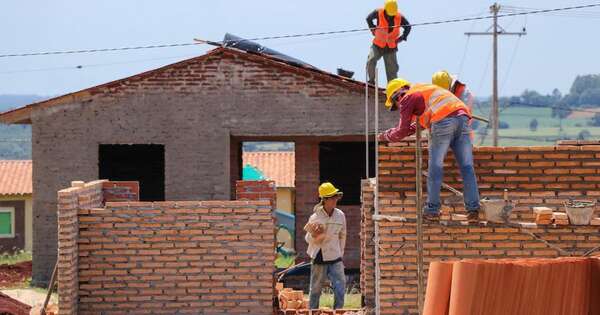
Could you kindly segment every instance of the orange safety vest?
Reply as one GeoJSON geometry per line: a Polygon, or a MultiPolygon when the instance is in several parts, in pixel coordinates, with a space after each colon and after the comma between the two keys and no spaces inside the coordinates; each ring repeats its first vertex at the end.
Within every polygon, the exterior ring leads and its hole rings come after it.
{"type": "MultiPolygon", "coordinates": [[[[420,125],[424,128],[429,129],[432,124],[441,120],[460,109],[464,110],[469,115],[467,116],[472,117],[471,110],[457,97],[454,94],[447,90],[431,84],[415,84],[409,90],[406,95],[417,93],[421,93],[423,95],[426,107],[424,113],[419,118],[420,125]]],[[[416,116],[413,116],[413,120],[416,120],[416,116]]]]}
{"type": "Polygon", "coordinates": [[[394,26],[391,32],[389,30],[389,24],[386,18],[385,11],[384,9],[378,9],[378,21],[377,28],[375,31],[375,37],[373,40],[373,44],[381,48],[389,47],[390,48],[397,48],[397,41],[400,36],[400,28],[402,17],[399,11],[394,18],[394,26]]]}

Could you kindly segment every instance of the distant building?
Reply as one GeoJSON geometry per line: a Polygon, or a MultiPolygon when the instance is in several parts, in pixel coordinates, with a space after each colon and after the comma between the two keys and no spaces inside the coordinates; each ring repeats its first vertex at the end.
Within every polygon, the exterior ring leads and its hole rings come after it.
{"type": "MultiPolygon", "coordinates": [[[[129,77],[36,103],[0,114],[0,123],[32,124],[33,175],[34,201],[33,284],[44,284],[49,280],[57,255],[57,191],[75,180],[89,181],[98,178],[119,181],[140,181],[140,200],[202,200],[231,199],[235,192],[235,182],[242,177],[242,147],[244,142],[282,141],[294,143],[295,176],[294,185],[295,197],[288,209],[296,214],[296,231],[301,231],[318,199],[317,186],[323,181],[332,181],[345,192],[339,208],[346,211],[349,229],[345,262],[347,268],[358,269],[360,264],[360,181],[365,175],[365,84],[360,82],[300,64],[259,53],[230,48],[217,48],[203,55],[129,77]]],[[[397,124],[398,114],[386,114],[382,103],[379,107],[381,129],[397,124]]],[[[298,259],[306,259],[304,233],[296,233],[296,251],[301,255],[298,259]]],[[[374,118],[374,104],[369,115],[374,118]]],[[[369,92],[372,103],[374,90],[369,92]]],[[[379,101],[385,101],[381,92],[379,101]]]]}
{"type": "Polygon", "coordinates": [[[33,220],[32,213],[33,204],[32,191],[32,160],[0,160],[0,253],[11,252],[22,250],[32,251],[33,220]]]}

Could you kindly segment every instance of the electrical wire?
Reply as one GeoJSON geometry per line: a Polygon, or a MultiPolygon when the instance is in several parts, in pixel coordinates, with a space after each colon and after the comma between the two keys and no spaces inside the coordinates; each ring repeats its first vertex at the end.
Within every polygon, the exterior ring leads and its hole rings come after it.
{"type": "MultiPolygon", "coordinates": [[[[259,37],[234,41],[224,42],[213,42],[209,41],[153,45],[126,47],[110,48],[90,49],[40,52],[24,53],[2,54],[0,58],[40,56],[54,55],[75,54],[122,51],[149,49],[166,48],[181,47],[199,45],[208,43],[217,45],[228,44],[245,41],[258,41],[290,38],[309,37],[360,32],[371,31],[371,28],[360,28],[356,29],[340,30],[333,31],[293,34],[259,37]]],[[[548,13],[599,7],[600,3],[594,3],[592,4],[582,5],[529,11],[515,12],[497,15],[498,18],[548,13]]],[[[493,19],[495,15],[485,15],[487,16],[464,18],[457,18],[445,20],[433,21],[411,24],[410,27],[437,25],[482,20],[493,19]]],[[[393,27],[403,27],[401,24],[393,27]]]]}
{"type": "Polygon", "coordinates": [[[19,70],[9,71],[4,71],[0,72],[0,74],[15,74],[19,73],[42,72],[50,71],[71,70],[78,70],[86,68],[101,67],[108,66],[129,64],[145,62],[153,61],[168,60],[172,59],[189,58],[197,55],[179,55],[181,56],[162,57],[158,58],[144,59],[140,59],[127,61],[108,63],[94,64],[80,65],[68,66],[45,68],[39,68],[19,70]]]}

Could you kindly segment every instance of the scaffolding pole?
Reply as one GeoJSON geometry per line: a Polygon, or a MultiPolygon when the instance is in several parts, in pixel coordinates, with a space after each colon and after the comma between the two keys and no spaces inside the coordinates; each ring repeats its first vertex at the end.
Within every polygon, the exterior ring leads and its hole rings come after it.
{"type": "MultiPolygon", "coordinates": [[[[378,149],[379,143],[378,139],[379,125],[378,102],[379,104],[378,73],[377,69],[376,67],[374,81],[375,82],[374,91],[375,107],[374,105],[375,115],[375,178],[374,201],[374,215],[379,215],[379,154],[378,149]]],[[[375,254],[375,315],[380,315],[380,277],[379,252],[380,252],[379,225],[378,221],[374,221],[374,232],[375,254]]]]}
{"type": "Polygon", "coordinates": [[[370,176],[369,171],[369,111],[368,107],[369,101],[369,94],[368,71],[366,71],[365,74],[365,179],[367,179],[368,180],[370,176]]]}
{"type": "Polygon", "coordinates": [[[424,300],[423,257],[423,237],[422,214],[423,203],[422,196],[422,174],[422,149],[421,136],[422,130],[419,121],[419,117],[417,117],[416,130],[416,195],[417,231],[417,274],[418,283],[417,292],[419,314],[423,313],[424,300]]]}

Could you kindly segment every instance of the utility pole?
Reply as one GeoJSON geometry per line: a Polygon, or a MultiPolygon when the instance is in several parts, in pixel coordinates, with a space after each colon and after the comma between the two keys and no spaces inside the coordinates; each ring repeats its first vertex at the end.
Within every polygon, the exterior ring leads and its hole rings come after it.
{"type": "Polygon", "coordinates": [[[498,100],[498,35],[513,35],[522,36],[527,34],[524,27],[522,32],[506,32],[502,27],[498,25],[498,14],[501,8],[501,6],[497,3],[495,3],[489,8],[493,16],[493,25],[485,32],[468,32],[464,34],[468,36],[477,35],[492,35],[493,39],[493,78],[492,99],[491,120],[493,132],[493,146],[498,146],[499,111],[498,100]]]}

